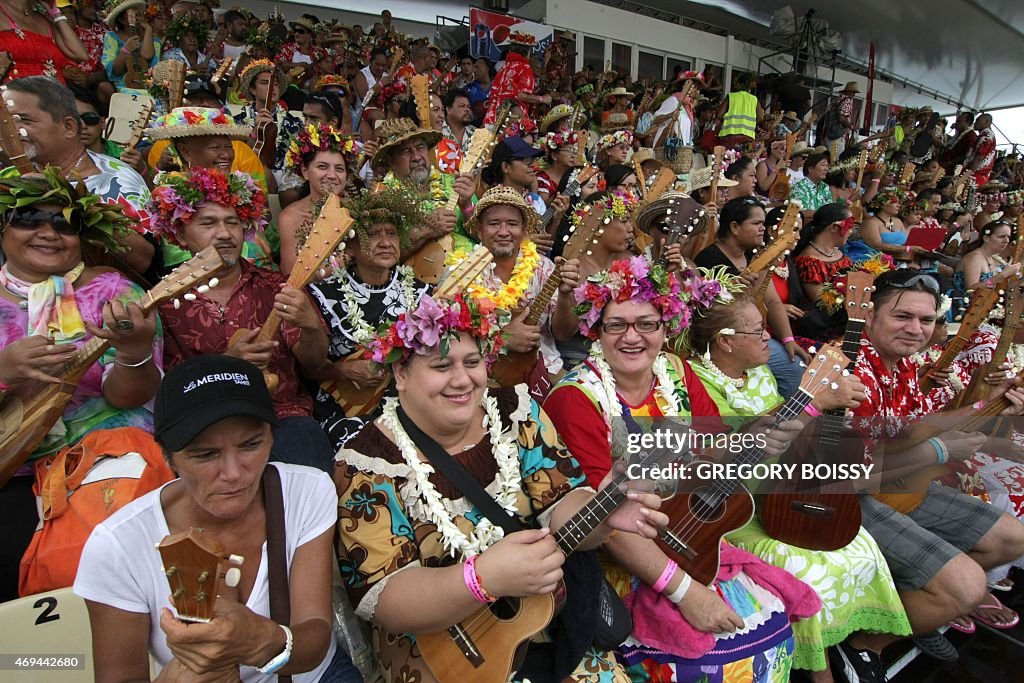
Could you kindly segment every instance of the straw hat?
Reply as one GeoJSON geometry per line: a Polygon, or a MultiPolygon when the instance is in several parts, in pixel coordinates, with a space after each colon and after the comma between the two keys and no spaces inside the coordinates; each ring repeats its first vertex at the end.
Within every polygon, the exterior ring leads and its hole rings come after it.
{"type": "Polygon", "coordinates": [[[674,200],[676,213],[695,214],[695,229],[705,228],[709,219],[705,212],[701,209],[696,201],[688,194],[680,191],[670,190],[662,194],[655,200],[640,209],[633,221],[635,227],[649,235],[652,227],[658,224],[668,211],[670,201],[674,200]]]}
{"type": "Polygon", "coordinates": [[[604,97],[617,97],[622,96],[633,97],[634,93],[631,92],[624,87],[621,86],[616,88],[605,93],[604,97]]]}
{"type": "Polygon", "coordinates": [[[655,158],[655,150],[651,148],[641,147],[635,151],[631,160],[641,163],[655,158]]]}
{"type": "Polygon", "coordinates": [[[524,234],[529,235],[537,232],[540,224],[540,219],[537,213],[531,205],[527,203],[519,191],[509,186],[499,185],[493,187],[486,191],[477,203],[472,215],[465,225],[469,234],[474,235],[478,234],[479,223],[477,218],[484,214],[488,208],[498,205],[510,206],[519,210],[523,217],[525,228],[524,234]]]}
{"type": "Polygon", "coordinates": [[[440,140],[442,136],[440,132],[429,129],[419,128],[410,118],[400,118],[392,120],[379,120],[376,130],[377,138],[383,141],[373,158],[373,163],[380,166],[386,162],[390,151],[405,141],[421,136],[429,147],[435,146],[440,140]]]}
{"type": "Polygon", "coordinates": [[[858,84],[856,81],[850,81],[838,92],[844,93],[859,94],[860,92],[858,84]]]}
{"type": "Polygon", "coordinates": [[[782,116],[782,120],[800,121],[798,115],[793,111],[786,111],[782,116]]]}
{"type": "Polygon", "coordinates": [[[104,18],[104,22],[113,26],[114,22],[119,15],[129,8],[144,8],[146,5],[146,0],[108,0],[105,8],[106,12],[104,18]]]}
{"type": "Polygon", "coordinates": [[[824,146],[809,147],[805,141],[800,141],[794,144],[792,152],[793,157],[803,154],[811,154],[824,153],[829,150],[824,146]]]}
{"type": "Polygon", "coordinates": [[[297,19],[288,23],[290,28],[294,28],[296,26],[300,26],[306,29],[311,33],[314,33],[316,30],[316,25],[312,21],[305,17],[300,17],[297,19]]]}
{"type": "Polygon", "coordinates": [[[247,139],[251,132],[250,127],[235,124],[233,120],[221,110],[212,108],[192,107],[180,107],[167,114],[158,118],[153,127],[145,129],[148,139],[154,140],[204,136],[224,136],[236,139],[247,139]]]}
{"type": "Polygon", "coordinates": [[[255,78],[263,73],[269,73],[276,70],[275,79],[279,92],[283,92],[286,86],[289,82],[287,75],[283,72],[275,62],[267,59],[258,59],[249,63],[241,73],[238,78],[238,89],[245,97],[249,97],[249,91],[255,78]]]}
{"type": "MultiPolygon", "coordinates": [[[[713,176],[713,170],[711,166],[707,166],[691,173],[688,182],[688,189],[691,194],[695,192],[699,189],[710,187],[713,176]]],[[[736,186],[738,182],[725,178],[720,172],[718,183],[718,188],[726,188],[736,186]]]]}
{"type": "Polygon", "coordinates": [[[548,134],[550,126],[561,120],[572,116],[573,112],[572,108],[566,104],[559,104],[552,108],[542,119],[540,123],[539,130],[542,134],[548,134]]]}

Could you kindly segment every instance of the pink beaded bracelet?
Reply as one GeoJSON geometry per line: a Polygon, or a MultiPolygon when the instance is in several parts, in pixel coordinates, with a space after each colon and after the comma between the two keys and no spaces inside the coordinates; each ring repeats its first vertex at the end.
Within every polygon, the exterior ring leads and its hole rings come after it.
{"type": "Polygon", "coordinates": [[[464,581],[468,589],[475,599],[482,604],[488,604],[494,602],[496,598],[489,595],[483,587],[475,570],[475,563],[477,556],[471,556],[465,562],[463,566],[463,571],[464,581]]]}
{"type": "Polygon", "coordinates": [[[675,573],[679,568],[676,562],[669,560],[669,561],[661,575],[652,587],[655,592],[662,593],[668,586],[675,573]]]}

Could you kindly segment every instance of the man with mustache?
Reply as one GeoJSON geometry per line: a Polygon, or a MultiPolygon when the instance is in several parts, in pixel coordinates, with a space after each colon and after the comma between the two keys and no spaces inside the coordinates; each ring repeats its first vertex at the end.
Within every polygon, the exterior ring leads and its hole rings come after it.
{"type": "MultiPolygon", "coordinates": [[[[873,309],[867,313],[866,333],[854,371],[865,386],[866,398],[854,412],[854,428],[868,440],[869,455],[864,457],[882,477],[884,491],[926,492],[921,500],[911,495],[886,497],[886,503],[869,494],[861,495],[862,524],[878,543],[891,570],[919,646],[931,656],[948,661],[956,660],[957,652],[937,631],[940,626],[974,611],[986,597],[986,570],[1017,559],[1024,551],[1024,524],[981,500],[949,488],[919,480],[918,473],[933,465],[959,462],[979,451],[1008,453],[1013,447],[996,445],[993,438],[979,432],[946,431],[921,444],[900,450],[881,442],[903,436],[909,426],[928,417],[934,407],[921,389],[915,365],[908,359],[929,341],[935,324],[939,300],[939,284],[932,275],[912,270],[896,270],[878,277],[872,297],[873,309]]],[[[1010,404],[1002,413],[1019,415],[1024,407],[1024,393],[1008,383],[994,393],[992,399],[1004,393],[1010,404]]],[[[872,640],[870,659],[893,638],[880,634],[865,636],[872,640]]],[[[970,407],[951,413],[966,415],[970,407]]],[[[857,653],[849,661],[865,657],[857,653]]]]}
{"type": "Polygon", "coordinates": [[[300,368],[313,377],[327,360],[327,331],[314,303],[306,292],[287,286],[286,276],[251,264],[240,256],[246,234],[261,228],[265,221],[266,195],[250,177],[238,172],[226,174],[216,169],[193,168],[185,174],[164,174],[156,185],[150,207],[155,231],[194,254],[213,244],[230,265],[214,287],[160,307],[165,336],[164,361],[168,369],[196,355],[216,353],[242,358],[277,376],[278,383],[272,394],[279,425],[275,435],[275,456],[285,463],[307,465],[330,471],[333,449],[316,421],[312,419],[312,398],[301,383],[300,368]],[[274,340],[258,341],[257,335],[273,310],[284,320],[274,340]]]}

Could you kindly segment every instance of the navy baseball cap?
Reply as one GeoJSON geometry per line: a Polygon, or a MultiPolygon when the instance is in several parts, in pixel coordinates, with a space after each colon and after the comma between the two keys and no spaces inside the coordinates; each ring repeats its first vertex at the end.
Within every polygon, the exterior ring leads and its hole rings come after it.
{"type": "Polygon", "coordinates": [[[278,424],[273,402],[261,371],[252,363],[235,357],[216,354],[195,356],[166,372],[157,392],[154,408],[155,440],[171,453],[183,449],[208,427],[224,419],[237,416],[253,416],[274,426],[278,424]]]}
{"type": "Polygon", "coordinates": [[[492,160],[498,164],[502,163],[515,159],[525,159],[543,156],[543,151],[529,144],[522,137],[516,136],[503,139],[499,144],[495,146],[492,156],[492,160]]]}

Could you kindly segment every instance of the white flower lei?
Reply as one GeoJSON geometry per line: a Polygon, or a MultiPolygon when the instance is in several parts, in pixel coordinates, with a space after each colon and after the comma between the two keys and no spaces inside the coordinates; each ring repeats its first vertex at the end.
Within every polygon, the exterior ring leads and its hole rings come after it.
{"type": "MultiPolygon", "coordinates": [[[[381,423],[389,429],[406,464],[412,469],[417,500],[409,502],[410,511],[416,516],[435,525],[441,534],[443,548],[456,558],[456,550],[462,559],[480,553],[504,537],[504,530],[483,517],[468,538],[452,520],[452,515],[445,506],[441,495],[428,478],[436,470],[427,462],[420,459],[415,445],[402,427],[397,417],[398,399],[392,396],[385,401],[381,423]]],[[[483,425],[488,431],[494,456],[498,466],[496,477],[499,487],[496,497],[497,503],[511,514],[517,514],[516,503],[521,484],[518,447],[510,429],[507,434],[503,432],[496,398],[485,393],[482,403],[485,413],[483,425]]]]}
{"type": "MultiPolygon", "coordinates": [[[[620,417],[622,413],[621,404],[618,397],[613,372],[604,357],[603,349],[599,341],[595,341],[591,347],[590,354],[591,360],[599,374],[605,394],[609,401],[609,407],[610,417],[620,417]]],[[[668,362],[664,353],[660,352],[654,362],[652,369],[657,382],[656,391],[667,405],[665,417],[678,417],[680,408],[675,395],[675,389],[668,372],[668,362]]]]}
{"type": "MultiPolygon", "coordinates": [[[[345,310],[345,318],[352,328],[352,337],[359,346],[368,347],[370,343],[376,336],[376,330],[366,322],[361,306],[356,300],[354,291],[346,277],[340,279],[345,310]]],[[[406,306],[411,306],[415,299],[415,274],[410,267],[400,265],[396,267],[400,279],[399,286],[401,287],[406,306]]]]}

